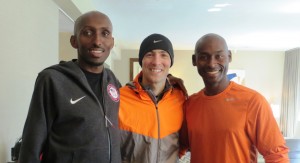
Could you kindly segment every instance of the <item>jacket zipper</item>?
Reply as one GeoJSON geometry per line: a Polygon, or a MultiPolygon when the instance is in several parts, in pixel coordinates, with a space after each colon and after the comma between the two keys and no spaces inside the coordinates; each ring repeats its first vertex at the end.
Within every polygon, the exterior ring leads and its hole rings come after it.
{"type": "MultiPolygon", "coordinates": [[[[105,125],[107,134],[108,148],[109,148],[108,150],[108,154],[109,162],[111,162],[111,140],[109,130],[109,123],[112,127],[113,125],[111,121],[110,121],[106,115],[105,109],[104,106],[104,96],[102,99],[103,106],[103,110],[105,121],[105,125]]],[[[104,95],[103,90],[103,85],[105,84],[102,84],[102,95],[104,95]]],[[[101,104],[100,105],[101,107],[101,104]]]]}
{"type": "MultiPolygon", "coordinates": [[[[159,163],[160,157],[160,148],[161,144],[160,129],[160,119],[158,109],[158,104],[157,99],[151,89],[148,89],[146,90],[149,96],[152,100],[155,106],[157,118],[158,126],[158,143],[157,152],[157,156],[156,163],[159,163]]],[[[167,92],[166,90],[164,93],[167,92]]],[[[165,96],[164,94],[163,96],[165,96]]]]}
{"type": "Polygon", "coordinates": [[[106,116],[105,114],[105,119],[106,127],[107,131],[106,129],[107,132],[108,140],[109,147],[108,145],[109,149],[108,152],[109,158],[109,162],[111,162],[111,140],[108,126],[107,122],[111,123],[106,116]]]}
{"type": "Polygon", "coordinates": [[[158,109],[157,103],[155,103],[156,111],[157,118],[158,124],[158,145],[157,149],[158,147],[157,152],[157,161],[156,162],[158,163],[160,159],[159,160],[160,156],[160,148],[161,144],[160,133],[160,121],[158,109]]]}
{"type": "MultiPolygon", "coordinates": [[[[98,100],[97,98],[98,104],[100,107],[101,109],[102,107],[102,111],[104,115],[105,123],[106,131],[108,138],[107,137],[108,145],[109,145],[108,148],[109,148],[108,150],[108,154],[109,162],[111,162],[111,140],[109,130],[109,125],[113,126],[113,124],[106,115],[105,109],[104,106],[104,96],[102,99],[103,105],[103,109],[102,106],[98,100]]],[[[103,91],[102,94],[103,96],[103,91]]]]}
{"type": "Polygon", "coordinates": [[[103,106],[101,105],[99,101],[98,102],[99,106],[102,107],[103,107],[102,110],[104,115],[105,123],[106,130],[107,136],[108,146],[109,150],[108,148],[108,153],[109,163],[111,163],[111,139],[109,129],[109,123],[112,127],[113,125],[111,121],[110,121],[106,115],[105,106],[104,93],[104,89],[105,91],[104,86],[105,86],[103,78],[104,78],[104,72],[103,70],[102,83],[102,102],[103,106]]]}
{"type": "Polygon", "coordinates": [[[149,89],[147,90],[148,94],[152,100],[155,106],[157,120],[158,126],[158,139],[157,154],[156,163],[158,163],[160,159],[159,160],[160,156],[160,147],[161,143],[160,136],[160,122],[158,108],[158,104],[156,96],[154,94],[151,89],[149,89]]]}
{"type": "MultiPolygon", "coordinates": [[[[111,163],[111,139],[109,129],[109,127],[108,122],[112,127],[114,126],[112,122],[110,121],[106,115],[105,109],[104,105],[105,107],[104,93],[104,89],[103,89],[105,85],[104,82],[105,70],[103,70],[103,75],[101,80],[102,86],[101,84],[102,90],[102,96],[103,96],[102,100],[103,106],[101,104],[96,95],[93,91],[92,89],[91,91],[92,93],[96,99],[99,107],[100,107],[101,110],[102,108],[102,112],[104,116],[105,122],[106,131],[108,138],[107,137],[108,145],[108,153],[109,163],[111,163]]],[[[89,84],[87,80],[88,86],[89,84]]]]}

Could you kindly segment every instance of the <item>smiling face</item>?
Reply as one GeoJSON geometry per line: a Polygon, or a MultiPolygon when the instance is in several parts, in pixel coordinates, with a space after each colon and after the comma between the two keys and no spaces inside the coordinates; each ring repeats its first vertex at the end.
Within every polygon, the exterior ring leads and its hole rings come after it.
{"type": "Polygon", "coordinates": [[[231,61],[231,54],[227,47],[225,40],[221,37],[217,35],[213,34],[208,34],[199,39],[196,45],[195,49],[195,53],[193,56],[193,65],[196,66],[199,74],[202,77],[206,87],[212,87],[220,89],[224,89],[228,85],[229,81],[227,77],[228,66],[231,61]]]}
{"type": "Polygon", "coordinates": [[[92,72],[97,73],[102,72],[104,63],[110,53],[110,51],[113,47],[114,43],[114,39],[112,36],[112,24],[107,16],[99,12],[94,11],[83,15],[76,20],[75,25],[74,34],[71,38],[71,45],[78,50],[78,62],[81,67],[86,70],[92,72]]]}
{"type": "Polygon", "coordinates": [[[165,84],[167,76],[169,72],[169,69],[171,65],[171,59],[169,53],[163,50],[158,49],[154,49],[154,50],[147,52],[144,56],[142,60],[142,72],[143,76],[142,81],[143,85],[144,85],[165,84]]]}

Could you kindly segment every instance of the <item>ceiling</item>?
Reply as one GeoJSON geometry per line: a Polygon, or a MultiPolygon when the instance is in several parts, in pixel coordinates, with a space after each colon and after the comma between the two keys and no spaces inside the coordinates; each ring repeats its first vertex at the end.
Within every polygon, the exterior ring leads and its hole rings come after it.
{"type": "MultiPolygon", "coordinates": [[[[173,43],[174,49],[179,50],[193,50],[196,42],[201,36],[207,33],[216,33],[222,35],[227,41],[230,49],[235,50],[288,50],[296,47],[300,47],[300,0],[254,0],[250,1],[240,0],[146,0],[85,0],[86,4],[82,3],[76,3],[80,0],[68,0],[73,2],[78,9],[83,12],[91,10],[98,10],[108,15],[113,23],[114,29],[114,35],[116,42],[116,47],[123,49],[138,49],[141,42],[145,37],[153,33],[160,33],[168,37],[173,43]],[[219,10],[221,11],[210,12],[208,10],[219,10]]],[[[64,32],[67,31],[72,32],[73,28],[73,22],[62,13],[60,17],[60,30],[64,32]]],[[[69,12],[65,12],[67,16],[69,12]]]]}

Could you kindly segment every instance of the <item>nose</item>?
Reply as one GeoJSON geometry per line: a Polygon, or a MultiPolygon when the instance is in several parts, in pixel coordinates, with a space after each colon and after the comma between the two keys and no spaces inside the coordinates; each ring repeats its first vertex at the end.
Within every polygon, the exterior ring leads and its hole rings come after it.
{"type": "Polygon", "coordinates": [[[103,39],[99,32],[99,30],[94,37],[93,42],[94,45],[98,47],[102,45],[103,39]]]}
{"type": "Polygon", "coordinates": [[[214,57],[211,57],[209,58],[207,63],[209,67],[214,67],[215,66],[217,61],[214,57]]]}
{"type": "Polygon", "coordinates": [[[154,65],[158,65],[159,64],[161,59],[160,56],[161,55],[155,54],[154,53],[152,60],[151,64],[152,63],[154,65]]]}

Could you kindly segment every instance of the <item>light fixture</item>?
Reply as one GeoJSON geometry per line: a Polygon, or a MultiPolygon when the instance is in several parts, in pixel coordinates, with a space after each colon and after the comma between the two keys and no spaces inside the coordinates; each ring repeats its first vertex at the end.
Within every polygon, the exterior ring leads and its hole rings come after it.
{"type": "Polygon", "coordinates": [[[208,9],[208,12],[216,12],[221,11],[221,8],[212,8],[208,9]]]}
{"type": "Polygon", "coordinates": [[[221,8],[226,7],[232,5],[228,3],[224,3],[222,4],[215,4],[214,7],[219,8],[221,8]]]}
{"type": "Polygon", "coordinates": [[[290,3],[281,7],[281,11],[287,13],[300,13],[300,2],[293,2],[295,3],[290,3]]]}
{"type": "Polygon", "coordinates": [[[228,3],[223,3],[221,4],[215,4],[213,8],[208,9],[208,12],[217,12],[223,10],[220,8],[223,8],[232,5],[228,3]]]}

